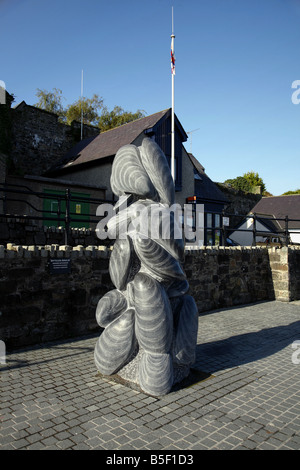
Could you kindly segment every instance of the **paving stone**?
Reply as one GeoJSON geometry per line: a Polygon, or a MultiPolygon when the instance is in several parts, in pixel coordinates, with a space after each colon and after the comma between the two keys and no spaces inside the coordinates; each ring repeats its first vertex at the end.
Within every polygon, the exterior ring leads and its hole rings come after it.
{"type": "Polygon", "coordinates": [[[65,438],[57,443],[57,447],[62,450],[65,450],[73,447],[74,446],[74,442],[67,438],[65,438]]]}
{"type": "Polygon", "coordinates": [[[130,387],[98,376],[93,364],[93,351],[97,337],[89,336],[8,352],[6,367],[1,369],[2,400],[0,406],[0,449],[59,450],[69,449],[84,450],[188,450],[221,449],[228,450],[272,449],[300,450],[300,365],[291,364],[292,342],[300,337],[300,304],[271,301],[212,312],[199,316],[198,344],[195,368],[211,375],[205,380],[197,382],[184,389],[178,389],[163,397],[152,397],[130,387]],[[76,365],[74,368],[74,354],[76,354],[76,365]]]}

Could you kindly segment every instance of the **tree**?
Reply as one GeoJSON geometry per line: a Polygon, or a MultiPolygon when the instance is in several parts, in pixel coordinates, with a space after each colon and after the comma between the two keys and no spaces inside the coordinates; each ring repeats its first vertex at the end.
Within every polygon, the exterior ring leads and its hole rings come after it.
{"type": "Polygon", "coordinates": [[[102,132],[122,125],[132,121],[136,120],[145,116],[145,112],[141,110],[138,110],[134,113],[128,111],[124,111],[121,107],[115,105],[114,110],[110,111],[105,106],[103,110],[99,120],[99,126],[102,132]]]}
{"type": "Polygon", "coordinates": [[[225,183],[230,185],[235,189],[245,192],[251,192],[251,186],[248,180],[245,178],[241,176],[240,176],[233,179],[227,179],[225,182],[225,183]]]}
{"type": "Polygon", "coordinates": [[[64,108],[62,104],[62,92],[60,89],[54,88],[52,92],[44,90],[37,89],[36,95],[40,100],[34,105],[42,109],[58,114],[60,121],[70,124],[75,120],[81,123],[81,118],[83,118],[83,123],[98,126],[102,132],[103,131],[114,128],[145,116],[145,112],[141,110],[138,110],[134,113],[128,111],[124,111],[120,106],[115,106],[113,110],[109,111],[107,107],[103,105],[103,99],[98,94],[94,94],[91,99],[83,97],[64,108]]]}
{"type": "Polygon", "coordinates": [[[68,106],[65,113],[66,115],[66,120],[67,124],[71,124],[75,120],[81,122],[81,114],[83,119],[83,123],[98,126],[100,117],[100,112],[103,108],[103,99],[96,94],[94,94],[92,98],[80,98],[72,104],[68,106]]]}
{"type": "Polygon", "coordinates": [[[230,184],[234,189],[240,190],[244,192],[253,192],[254,188],[260,185],[263,195],[266,191],[266,187],[261,177],[256,173],[252,171],[247,173],[246,172],[243,176],[239,176],[233,179],[229,179],[225,181],[226,184],[230,184]]]}
{"type": "Polygon", "coordinates": [[[65,121],[65,111],[62,105],[62,92],[60,89],[54,88],[52,92],[50,91],[42,90],[38,88],[36,94],[39,100],[34,106],[56,114],[58,115],[61,121],[65,121]]]}
{"type": "Polygon", "coordinates": [[[255,171],[251,171],[249,172],[244,174],[243,177],[248,181],[252,188],[256,187],[257,186],[261,186],[262,194],[266,191],[266,187],[262,179],[259,175],[260,174],[253,172],[255,171]]]}
{"type": "Polygon", "coordinates": [[[295,195],[300,194],[300,189],[293,191],[288,191],[282,194],[283,195],[295,195]]]}

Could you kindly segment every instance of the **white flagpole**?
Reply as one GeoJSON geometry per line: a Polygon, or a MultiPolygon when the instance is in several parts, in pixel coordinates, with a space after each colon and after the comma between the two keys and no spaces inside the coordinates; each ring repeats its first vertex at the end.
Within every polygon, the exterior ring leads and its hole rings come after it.
{"type": "Polygon", "coordinates": [[[83,93],[83,71],[82,69],[81,80],[81,141],[83,138],[83,109],[82,105],[83,93]]]}
{"type": "MultiPolygon", "coordinates": [[[[174,126],[175,128],[174,119],[174,86],[175,68],[172,68],[172,103],[171,124],[171,172],[174,183],[175,183],[175,131],[174,126]]],[[[171,46],[171,50],[174,56],[174,41],[175,37],[174,33],[173,12],[173,6],[172,9],[172,25],[171,46]]]]}

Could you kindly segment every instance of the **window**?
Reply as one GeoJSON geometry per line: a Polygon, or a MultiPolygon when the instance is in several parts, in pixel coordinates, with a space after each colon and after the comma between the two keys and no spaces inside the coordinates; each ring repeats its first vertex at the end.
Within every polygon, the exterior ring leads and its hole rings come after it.
{"type": "Polygon", "coordinates": [[[212,226],[212,224],[213,214],[209,213],[207,213],[207,222],[206,224],[207,228],[211,228],[212,226]]]}
{"type": "MultiPolygon", "coordinates": [[[[43,202],[44,220],[43,222],[45,226],[65,226],[66,206],[66,191],[58,190],[44,189],[45,196],[43,202]]],[[[83,228],[81,227],[90,228],[89,217],[90,209],[89,194],[71,192],[70,204],[69,208],[71,221],[70,227],[83,228]]]]}
{"type": "Polygon", "coordinates": [[[50,208],[51,214],[58,214],[58,212],[59,206],[58,201],[50,201],[50,208]]]}
{"type": "Polygon", "coordinates": [[[217,245],[217,246],[221,245],[222,241],[221,222],[221,217],[219,213],[206,213],[205,216],[206,223],[205,226],[205,231],[204,242],[205,244],[210,246],[217,245]]]}
{"type": "Polygon", "coordinates": [[[221,243],[221,231],[219,230],[215,230],[215,245],[219,246],[221,243]]]}
{"type": "Polygon", "coordinates": [[[213,238],[213,231],[211,230],[207,230],[206,232],[206,236],[207,240],[206,245],[210,245],[210,246],[214,245],[213,238]]]}

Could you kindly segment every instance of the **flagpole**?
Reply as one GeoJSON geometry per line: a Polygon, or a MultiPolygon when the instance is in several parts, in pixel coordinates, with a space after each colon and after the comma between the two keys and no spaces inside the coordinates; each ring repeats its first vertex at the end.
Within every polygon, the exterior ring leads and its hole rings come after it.
{"type": "Polygon", "coordinates": [[[83,71],[82,69],[81,78],[81,141],[83,138],[83,109],[82,105],[83,93],[83,71]]]}
{"type": "MultiPolygon", "coordinates": [[[[172,102],[171,123],[171,172],[174,183],[175,183],[175,132],[174,107],[175,103],[174,102],[174,89],[175,67],[175,63],[171,64],[172,68],[172,102]]],[[[174,41],[175,37],[174,33],[173,12],[173,6],[172,9],[172,25],[171,46],[171,52],[173,56],[172,56],[175,61],[174,54],[174,41]]]]}

